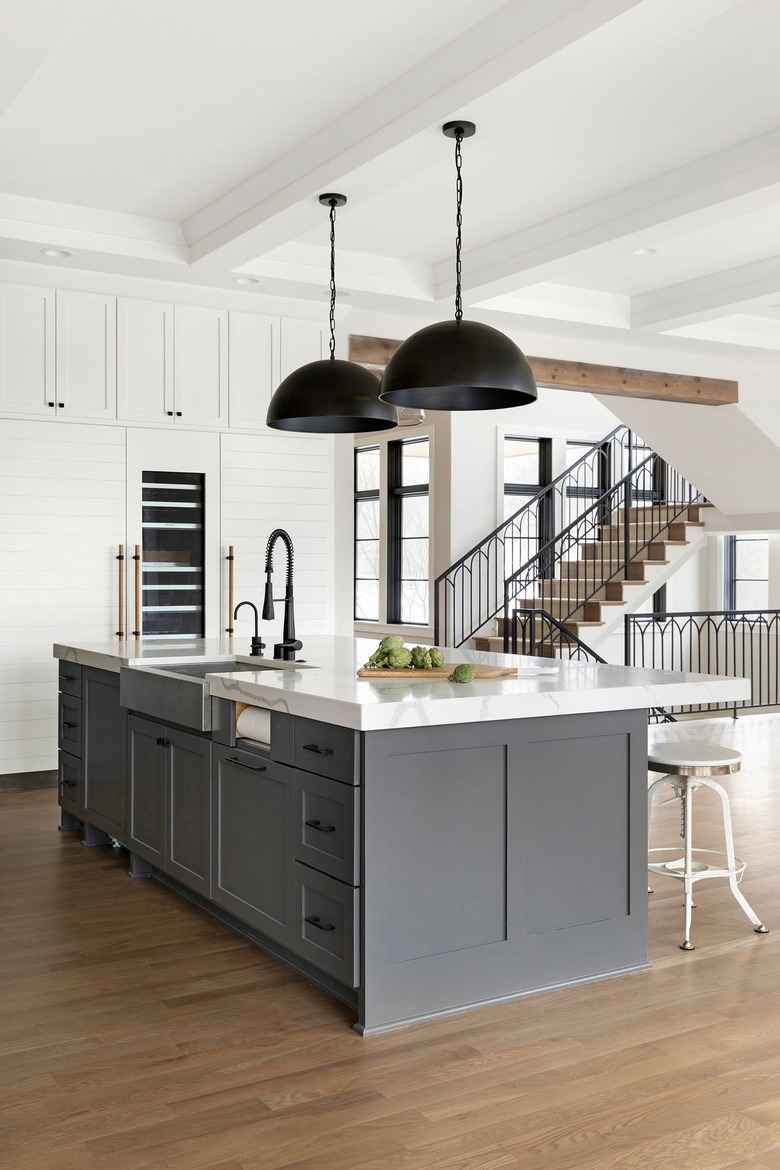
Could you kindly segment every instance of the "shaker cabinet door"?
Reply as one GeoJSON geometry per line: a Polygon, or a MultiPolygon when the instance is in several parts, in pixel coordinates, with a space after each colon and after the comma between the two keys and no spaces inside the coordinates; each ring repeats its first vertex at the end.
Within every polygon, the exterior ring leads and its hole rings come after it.
{"type": "Polygon", "coordinates": [[[54,417],[56,410],[55,383],[55,290],[23,285],[0,283],[0,410],[24,414],[54,417]]]}
{"type": "Polygon", "coordinates": [[[230,374],[229,417],[230,427],[254,430],[265,429],[268,404],[279,382],[279,319],[254,313],[229,311],[229,340],[230,374]]]}
{"type": "Polygon", "coordinates": [[[166,873],[208,898],[211,890],[210,858],[211,850],[211,745],[208,739],[184,732],[165,729],[169,743],[168,814],[169,823],[166,873]]]}
{"type": "Polygon", "coordinates": [[[175,419],[180,423],[201,426],[221,427],[227,424],[228,378],[228,314],[226,310],[202,307],[177,305],[175,309],[175,419]]]}
{"type": "Polygon", "coordinates": [[[128,846],[131,851],[160,868],[164,869],[166,827],[165,802],[167,759],[165,727],[131,715],[128,719],[128,782],[129,788],[128,811],[128,846]]]}
{"type": "Polygon", "coordinates": [[[174,350],[174,304],[121,297],[117,301],[117,413],[120,421],[143,421],[172,424],[175,418],[173,376],[174,350]]]}
{"type": "Polygon", "coordinates": [[[57,413],[66,418],[116,419],[116,297],[107,295],[67,290],[57,290],[57,362],[57,413]]]}

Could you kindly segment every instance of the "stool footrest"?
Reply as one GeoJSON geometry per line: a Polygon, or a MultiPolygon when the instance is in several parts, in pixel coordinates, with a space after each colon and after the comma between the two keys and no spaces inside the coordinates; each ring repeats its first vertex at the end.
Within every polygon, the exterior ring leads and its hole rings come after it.
{"type": "MultiPolygon", "coordinates": [[[[692,850],[692,867],[690,877],[692,882],[704,877],[711,878],[721,877],[726,878],[734,877],[741,878],[747,863],[738,858],[734,858],[734,867],[729,867],[726,852],[709,850],[692,850]]],[[[660,876],[668,876],[681,880],[685,879],[685,861],[679,850],[673,847],[649,849],[648,854],[648,870],[660,876]]]]}

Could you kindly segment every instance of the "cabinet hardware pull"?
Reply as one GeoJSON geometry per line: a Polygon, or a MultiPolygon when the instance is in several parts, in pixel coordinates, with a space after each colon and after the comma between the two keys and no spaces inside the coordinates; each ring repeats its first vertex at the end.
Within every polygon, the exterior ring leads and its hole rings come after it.
{"type": "Polygon", "coordinates": [[[74,729],[79,725],[75,722],[61,721],[60,726],[67,729],[74,729]]]}
{"type": "Polygon", "coordinates": [[[314,819],[310,820],[306,820],[304,824],[324,833],[330,833],[336,831],[336,826],[332,825],[322,825],[318,819],[314,819]]]}
{"type": "Polygon", "coordinates": [[[171,742],[164,738],[157,738],[156,741],[157,745],[164,747],[168,747],[171,742]]]}
{"type": "Polygon", "coordinates": [[[172,417],[174,412],[171,410],[169,410],[166,412],[168,416],[172,417]]]}
{"type": "Polygon", "coordinates": [[[328,923],[321,923],[319,916],[315,915],[305,917],[305,921],[323,931],[334,931],[336,928],[334,924],[328,923]]]}
{"type": "Polygon", "coordinates": [[[56,404],[52,401],[48,402],[47,403],[48,407],[53,408],[55,405],[56,404]]]}
{"type": "Polygon", "coordinates": [[[176,411],[176,415],[177,417],[181,417],[182,416],[182,412],[180,411],[176,411]]]}
{"type": "Polygon", "coordinates": [[[78,676],[62,675],[61,678],[65,681],[76,681],[77,677],[78,676]]]}
{"type": "Polygon", "coordinates": [[[227,757],[227,761],[256,772],[264,772],[267,770],[267,766],[253,766],[236,757],[227,757]]]}
{"type": "Polygon", "coordinates": [[[315,744],[311,744],[307,745],[303,745],[304,749],[324,756],[329,756],[333,754],[333,750],[329,748],[321,748],[315,744]]]}
{"type": "Polygon", "coordinates": [[[58,402],[58,404],[57,404],[60,409],[64,408],[65,404],[64,402],[58,402]]]}
{"type": "Polygon", "coordinates": [[[76,782],[64,779],[60,781],[60,787],[76,787],[76,782]]]}

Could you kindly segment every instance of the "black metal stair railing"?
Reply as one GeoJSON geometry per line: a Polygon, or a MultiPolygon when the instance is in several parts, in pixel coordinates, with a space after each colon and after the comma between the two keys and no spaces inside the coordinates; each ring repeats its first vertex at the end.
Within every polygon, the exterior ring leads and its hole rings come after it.
{"type": "Polygon", "coordinates": [[[649,455],[582,511],[571,523],[530,556],[504,583],[503,644],[506,653],[511,641],[511,612],[517,608],[544,608],[563,624],[600,622],[600,603],[624,600],[625,580],[643,580],[644,561],[665,563],[665,548],[661,540],[673,523],[686,515],[690,506],[702,500],[699,492],[677,471],[667,466],[656,454],[649,455]]]}
{"type": "Polygon", "coordinates": [[[751,681],[751,698],[735,701],[722,701],[674,708],[681,713],[746,709],[780,707],[780,609],[750,611],[693,611],[658,614],[627,614],[624,619],[625,639],[625,664],[630,665],[734,677],[748,677],[751,681]]]}
{"type": "MultiPolygon", "coordinates": [[[[438,577],[434,583],[434,637],[437,644],[453,647],[461,645],[502,611],[505,599],[504,582],[551,540],[557,529],[566,529],[578,515],[617,481],[621,481],[634,462],[637,440],[629,428],[621,425],[608,434],[548,485],[542,488],[520,508],[438,577]]],[[[552,568],[543,565],[542,569],[549,572],[552,568]]]]}

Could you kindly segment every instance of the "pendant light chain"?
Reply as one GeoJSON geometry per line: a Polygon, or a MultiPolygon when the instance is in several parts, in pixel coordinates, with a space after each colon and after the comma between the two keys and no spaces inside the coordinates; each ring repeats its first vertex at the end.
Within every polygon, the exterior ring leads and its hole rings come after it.
{"type": "Polygon", "coordinates": [[[330,329],[329,352],[330,360],[335,360],[336,297],[335,262],[335,234],[336,202],[334,198],[329,201],[330,211],[330,306],[329,323],[330,329]]]}
{"type": "Polygon", "coordinates": [[[461,257],[462,237],[462,200],[463,194],[462,171],[462,158],[461,145],[464,137],[462,129],[458,128],[455,134],[456,197],[456,277],[455,320],[461,321],[463,316],[461,287],[462,269],[461,257]]]}

